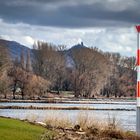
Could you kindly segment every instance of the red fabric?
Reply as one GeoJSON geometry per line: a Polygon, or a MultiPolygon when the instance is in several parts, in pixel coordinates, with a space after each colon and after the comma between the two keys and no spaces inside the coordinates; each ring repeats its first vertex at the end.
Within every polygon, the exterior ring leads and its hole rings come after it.
{"type": "Polygon", "coordinates": [[[140,81],[138,81],[137,84],[137,97],[140,97],[140,81]]]}
{"type": "Polygon", "coordinates": [[[137,53],[137,66],[140,66],[140,50],[138,48],[137,53]]]}
{"type": "Polygon", "coordinates": [[[140,31],[140,25],[139,25],[137,26],[136,27],[138,34],[140,31]]]}

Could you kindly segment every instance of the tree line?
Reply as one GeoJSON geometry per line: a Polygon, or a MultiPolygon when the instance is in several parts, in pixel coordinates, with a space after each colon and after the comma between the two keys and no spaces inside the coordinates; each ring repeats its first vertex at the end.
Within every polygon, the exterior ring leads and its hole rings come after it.
{"type": "Polygon", "coordinates": [[[29,98],[36,98],[40,99],[48,93],[54,93],[60,95],[64,91],[72,91],[75,97],[79,97],[90,98],[103,96],[108,97],[118,97],[135,96],[136,82],[136,69],[135,67],[136,63],[135,57],[123,57],[118,53],[111,53],[103,52],[95,47],[91,48],[84,47],[67,49],[65,45],[54,45],[49,43],[37,41],[33,46],[33,49],[26,52],[22,51],[19,58],[11,59],[8,51],[5,46],[0,46],[0,89],[1,97],[5,98],[12,97],[13,99],[18,98],[24,99],[29,98]]]}

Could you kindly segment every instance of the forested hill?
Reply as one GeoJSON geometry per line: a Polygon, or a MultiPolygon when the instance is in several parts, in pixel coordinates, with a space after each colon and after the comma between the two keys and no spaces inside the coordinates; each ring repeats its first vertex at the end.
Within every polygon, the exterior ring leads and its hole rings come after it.
{"type": "Polygon", "coordinates": [[[25,55],[27,51],[31,49],[30,48],[26,46],[22,45],[19,43],[15,41],[11,41],[0,39],[0,46],[4,46],[5,47],[9,50],[10,55],[14,60],[17,56],[19,59],[22,52],[23,50],[25,55]]]}
{"type": "Polygon", "coordinates": [[[0,40],[0,57],[2,62],[0,64],[0,69],[4,69],[5,63],[10,63],[11,65],[6,66],[5,70],[0,71],[4,76],[1,77],[0,88],[3,81],[6,81],[5,78],[8,79],[5,85],[5,88],[0,89],[0,92],[6,94],[8,91],[13,93],[14,99],[16,92],[19,88],[23,99],[24,98],[37,96],[42,97],[47,93],[53,91],[57,91],[58,94],[61,94],[61,91],[70,91],[74,93],[75,97],[83,97],[87,98],[96,97],[118,97],[135,96],[136,82],[135,57],[123,57],[118,53],[110,53],[104,52],[100,50],[95,47],[89,48],[82,43],[74,46],[69,49],[62,45],[57,46],[52,44],[42,42],[38,42],[34,45],[33,50],[16,42],[3,40],[0,40]],[[5,77],[4,71],[9,72],[5,77]],[[9,60],[3,58],[13,58],[9,60]]]}

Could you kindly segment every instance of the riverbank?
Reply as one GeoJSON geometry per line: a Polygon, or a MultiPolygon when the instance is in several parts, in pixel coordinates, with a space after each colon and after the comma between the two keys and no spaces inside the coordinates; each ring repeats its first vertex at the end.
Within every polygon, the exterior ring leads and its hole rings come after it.
{"type": "Polygon", "coordinates": [[[136,111],[136,109],[132,109],[118,108],[113,108],[115,109],[111,108],[100,108],[86,107],[67,107],[69,106],[63,107],[58,107],[60,106],[56,107],[51,106],[45,107],[34,106],[30,105],[32,106],[0,106],[0,109],[22,109],[29,110],[27,109],[34,110],[94,110],[109,111],[136,111]]]}
{"type": "Polygon", "coordinates": [[[135,133],[130,131],[125,132],[116,126],[115,121],[112,125],[112,121],[106,125],[107,124],[101,125],[99,125],[94,122],[91,122],[90,125],[91,126],[87,125],[88,122],[82,118],[79,118],[79,123],[75,125],[73,125],[69,124],[67,120],[55,121],[50,118],[50,120],[46,120],[46,123],[34,122],[30,122],[27,120],[22,121],[9,118],[4,118],[0,117],[0,138],[3,140],[17,140],[15,139],[22,140],[99,140],[97,139],[104,140],[111,140],[115,139],[126,140],[140,140],[140,137],[137,137],[135,133]]]}
{"type": "Polygon", "coordinates": [[[64,103],[79,104],[97,104],[95,103],[102,104],[122,104],[122,102],[125,102],[125,104],[136,104],[136,99],[134,98],[95,98],[91,99],[79,98],[43,98],[45,99],[35,100],[25,100],[15,99],[17,100],[11,99],[0,99],[0,102],[6,102],[21,103],[64,103]]]}

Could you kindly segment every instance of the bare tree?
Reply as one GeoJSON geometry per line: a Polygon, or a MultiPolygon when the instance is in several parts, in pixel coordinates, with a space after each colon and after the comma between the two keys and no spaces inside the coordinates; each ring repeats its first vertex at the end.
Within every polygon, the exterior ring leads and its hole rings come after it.
{"type": "Polygon", "coordinates": [[[47,94],[47,92],[49,88],[50,83],[46,80],[39,76],[37,76],[33,74],[30,73],[28,76],[28,80],[26,82],[24,86],[24,91],[26,94],[26,96],[28,96],[33,99],[34,98],[37,96],[39,98],[41,98],[46,92],[47,94]]]}
{"type": "Polygon", "coordinates": [[[41,96],[45,93],[47,92],[49,86],[49,82],[41,77],[39,76],[37,76],[32,73],[30,73],[26,71],[19,67],[14,67],[14,68],[12,67],[9,71],[9,75],[11,78],[11,82],[12,80],[11,84],[13,88],[13,99],[17,98],[16,97],[16,92],[19,87],[22,99],[25,99],[25,97],[30,97],[41,96]]]}
{"type": "Polygon", "coordinates": [[[64,80],[65,68],[65,61],[63,53],[59,50],[62,49],[60,46],[59,47],[52,44],[45,43],[41,42],[38,42],[36,45],[34,52],[34,62],[33,64],[35,73],[45,78],[51,82],[51,89],[54,89],[58,91],[58,94],[62,88],[62,84],[64,80]]]}
{"type": "Polygon", "coordinates": [[[8,51],[5,47],[1,46],[0,47],[0,71],[1,73],[6,70],[9,65],[9,61],[10,63],[9,58],[8,51]]]}
{"type": "Polygon", "coordinates": [[[4,95],[6,99],[7,95],[8,91],[9,93],[9,78],[7,76],[7,71],[11,63],[10,62],[8,50],[4,47],[2,46],[0,46],[0,91],[1,95],[4,95]]]}
{"type": "Polygon", "coordinates": [[[31,61],[30,50],[28,50],[27,53],[26,65],[26,69],[28,72],[32,71],[32,66],[31,61]]]}
{"type": "Polygon", "coordinates": [[[24,69],[25,69],[25,57],[24,50],[21,51],[20,60],[21,68],[24,69]]]}
{"type": "Polygon", "coordinates": [[[103,78],[104,76],[107,72],[108,67],[107,66],[107,61],[105,57],[101,54],[93,49],[85,48],[76,48],[78,49],[74,49],[72,53],[72,57],[74,61],[74,68],[75,66],[73,77],[74,77],[73,79],[75,95],[76,97],[81,96],[87,97],[91,97],[97,94],[99,94],[99,91],[101,87],[101,83],[100,86],[96,86],[101,82],[99,81],[103,81],[103,78]],[[101,68],[104,67],[104,70],[101,68]]]}
{"type": "Polygon", "coordinates": [[[7,71],[4,71],[2,75],[1,74],[0,83],[0,94],[4,96],[5,100],[7,98],[7,94],[10,93],[10,83],[11,83],[10,79],[7,75],[7,71]]]}

